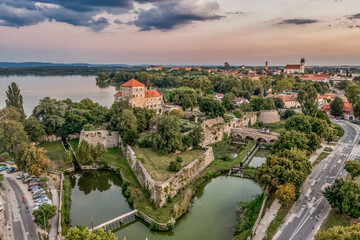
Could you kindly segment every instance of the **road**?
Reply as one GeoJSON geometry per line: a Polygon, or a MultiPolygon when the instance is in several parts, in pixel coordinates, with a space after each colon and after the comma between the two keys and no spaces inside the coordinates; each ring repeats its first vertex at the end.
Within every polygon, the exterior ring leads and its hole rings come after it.
{"type": "Polygon", "coordinates": [[[31,209],[26,211],[26,207],[29,206],[29,202],[23,203],[22,197],[29,194],[25,194],[18,184],[18,182],[8,175],[4,174],[5,179],[4,179],[2,188],[3,192],[3,196],[6,201],[4,205],[5,206],[7,225],[7,239],[24,240],[24,239],[33,240],[38,240],[36,228],[31,214],[31,209]]]}
{"type": "Polygon", "coordinates": [[[344,163],[349,159],[354,159],[356,155],[360,156],[359,133],[358,126],[345,122],[337,122],[344,128],[345,132],[344,136],[339,142],[330,155],[316,166],[304,184],[301,190],[301,197],[298,199],[280,227],[274,238],[280,240],[301,240],[314,239],[316,232],[320,229],[321,225],[329,213],[331,208],[326,199],[323,197],[322,192],[325,188],[333,183],[336,178],[345,178],[347,174],[346,170],[343,169],[344,163]]]}

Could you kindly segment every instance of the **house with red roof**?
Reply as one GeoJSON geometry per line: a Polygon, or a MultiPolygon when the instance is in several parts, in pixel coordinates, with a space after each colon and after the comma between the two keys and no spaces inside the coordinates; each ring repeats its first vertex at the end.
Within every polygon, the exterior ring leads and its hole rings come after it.
{"type": "Polygon", "coordinates": [[[282,94],[271,94],[267,95],[267,97],[280,98],[284,103],[284,108],[291,109],[299,108],[300,107],[300,103],[297,100],[297,93],[284,93],[282,94]]]}
{"type": "Polygon", "coordinates": [[[285,74],[292,74],[299,73],[304,74],[305,72],[305,60],[306,59],[302,58],[299,65],[293,64],[289,64],[285,66],[284,71],[285,74]]]}
{"type": "Polygon", "coordinates": [[[161,94],[157,90],[153,89],[147,89],[144,84],[134,79],[132,79],[127,82],[121,85],[121,91],[120,91],[114,95],[116,101],[126,100],[134,107],[139,107],[143,108],[154,109],[160,115],[163,111],[163,98],[161,94]]]}
{"type": "MultiPolygon", "coordinates": [[[[352,104],[348,102],[344,102],[344,107],[343,105],[342,111],[344,119],[352,121],[353,120],[355,120],[355,116],[354,116],[352,104]]],[[[331,109],[330,104],[327,104],[323,106],[322,105],[321,110],[322,110],[326,112],[328,116],[331,116],[331,109]]]]}

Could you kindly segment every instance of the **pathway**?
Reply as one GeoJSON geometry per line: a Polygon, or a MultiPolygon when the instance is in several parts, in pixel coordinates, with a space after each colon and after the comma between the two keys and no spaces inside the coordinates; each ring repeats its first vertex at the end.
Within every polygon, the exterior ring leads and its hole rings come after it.
{"type": "Polygon", "coordinates": [[[56,214],[50,221],[51,227],[49,233],[49,239],[51,240],[55,240],[57,239],[58,231],[58,227],[59,209],[60,204],[59,197],[59,193],[53,184],[49,181],[48,180],[48,185],[50,190],[52,194],[52,201],[54,205],[55,205],[57,209],[56,214]]]}
{"type": "Polygon", "coordinates": [[[276,216],[277,213],[281,206],[281,205],[278,201],[278,199],[275,199],[271,206],[267,210],[260,222],[256,230],[255,234],[252,239],[257,240],[261,240],[265,238],[267,233],[267,230],[269,225],[276,216]]]}

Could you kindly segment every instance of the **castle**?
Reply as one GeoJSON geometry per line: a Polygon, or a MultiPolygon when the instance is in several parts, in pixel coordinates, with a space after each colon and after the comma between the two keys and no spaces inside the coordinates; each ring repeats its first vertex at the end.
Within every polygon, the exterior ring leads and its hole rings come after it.
{"type": "Polygon", "coordinates": [[[306,59],[302,58],[300,64],[301,65],[289,65],[289,64],[285,66],[284,71],[285,74],[290,74],[299,73],[304,74],[305,72],[305,60],[306,59]]]}
{"type": "Polygon", "coordinates": [[[146,89],[145,85],[134,79],[132,79],[127,82],[121,85],[121,91],[120,91],[114,95],[115,101],[128,100],[132,107],[138,107],[143,108],[154,109],[157,114],[162,114],[164,104],[162,95],[156,90],[146,89]]]}

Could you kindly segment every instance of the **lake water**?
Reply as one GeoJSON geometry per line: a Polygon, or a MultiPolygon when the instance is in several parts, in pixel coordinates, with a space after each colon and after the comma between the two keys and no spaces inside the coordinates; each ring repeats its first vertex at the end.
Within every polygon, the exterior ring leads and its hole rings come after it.
{"type": "Polygon", "coordinates": [[[103,88],[96,86],[95,76],[84,76],[76,75],[74,76],[8,76],[10,77],[0,76],[0,109],[5,107],[6,91],[11,82],[15,82],[19,85],[21,93],[23,97],[24,109],[27,116],[31,115],[34,108],[39,102],[39,100],[47,96],[52,98],[61,99],[71,98],[74,101],[79,101],[85,98],[89,98],[102,105],[109,107],[113,103],[114,99],[113,95],[117,92],[114,86],[103,88]]]}
{"type": "Polygon", "coordinates": [[[266,157],[270,154],[270,150],[260,149],[258,149],[254,156],[251,160],[249,164],[250,167],[255,167],[255,168],[259,167],[264,163],[266,162],[266,157]]]}
{"type": "MultiPolygon", "coordinates": [[[[160,240],[164,239],[177,240],[191,240],[204,239],[209,240],[232,239],[236,222],[236,211],[237,203],[241,201],[246,201],[254,199],[256,195],[261,194],[262,190],[257,184],[250,180],[229,176],[222,176],[202,184],[199,188],[193,201],[193,204],[188,213],[178,220],[173,230],[168,232],[161,232],[151,231],[140,219],[134,222],[121,228],[115,232],[116,236],[121,240],[125,237],[129,240],[160,240]]],[[[75,177],[77,184],[73,185],[72,194],[71,217],[72,225],[81,224],[90,227],[92,219],[94,226],[114,218],[126,212],[131,211],[124,198],[121,193],[121,188],[117,181],[112,178],[117,176],[109,171],[105,176],[102,170],[100,176],[95,172],[84,171],[85,175],[76,174],[75,177]],[[109,184],[113,185],[108,189],[109,184]]]]}

